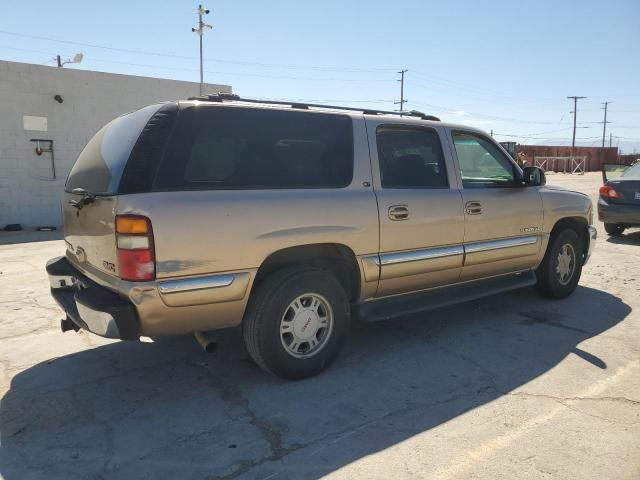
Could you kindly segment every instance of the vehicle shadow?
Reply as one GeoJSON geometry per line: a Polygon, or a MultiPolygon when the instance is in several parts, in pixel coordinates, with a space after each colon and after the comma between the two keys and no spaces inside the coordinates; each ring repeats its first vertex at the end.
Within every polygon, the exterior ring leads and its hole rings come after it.
{"type": "Polygon", "coordinates": [[[0,246],[5,245],[11,245],[25,243],[58,240],[63,239],[63,232],[61,227],[57,227],[57,230],[49,231],[39,231],[32,229],[26,229],[18,231],[6,231],[0,230],[0,246]]]}
{"type": "Polygon", "coordinates": [[[568,299],[560,301],[541,301],[529,288],[390,322],[355,326],[345,349],[334,365],[320,376],[300,382],[284,382],[261,371],[251,362],[242,347],[237,330],[223,333],[218,354],[204,354],[190,336],[151,343],[116,343],[41,363],[16,376],[0,405],[0,474],[7,480],[35,478],[176,478],[187,479],[246,478],[316,478],[433,428],[496,399],[539,377],[572,353],[580,357],[585,369],[607,369],[607,358],[598,358],[577,345],[619,324],[632,310],[620,299],[602,291],[581,287],[568,299]]]}
{"type": "Polygon", "coordinates": [[[610,243],[628,245],[640,245],[640,231],[634,231],[632,232],[628,232],[618,236],[608,236],[606,241],[610,243]]]}

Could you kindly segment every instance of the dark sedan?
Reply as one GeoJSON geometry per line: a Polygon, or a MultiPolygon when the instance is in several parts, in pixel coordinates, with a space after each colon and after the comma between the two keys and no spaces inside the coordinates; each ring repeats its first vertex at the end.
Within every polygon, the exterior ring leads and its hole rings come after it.
{"type": "Polygon", "coordinates": [[[610,235],[621,235],[627,227],[640,227],[640,161],[634,165],[625,169],[619,176],[615,176],[613,165],[604,165],[603,176],[605,183],[599,190],[598,213],[599,220],[604,222],[606,232],[610,235]]]}

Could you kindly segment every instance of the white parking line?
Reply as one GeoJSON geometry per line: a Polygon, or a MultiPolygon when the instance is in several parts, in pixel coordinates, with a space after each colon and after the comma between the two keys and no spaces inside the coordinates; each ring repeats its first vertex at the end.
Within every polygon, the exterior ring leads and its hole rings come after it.
{"type": "MultiPolygon", "coordinates": [[[[493,438],[485,442],[446,465],[436,470],[432,478],[436,480],[449,480],[457,478],[469,478],[469,472],[475,470],[475,466],[500,450],[504,449],[515,441],[528,434],[551,420],[568,406],[560,404],[548,412],[531,419],[515,429],[493,438]]],[[[574,397],[590,397],[600,394],[620,381],[621,377],[636,369],[640,364],[636,359],[618,370],[614,375],[593,384],[588,388],[577,393],[574,397]]]]}

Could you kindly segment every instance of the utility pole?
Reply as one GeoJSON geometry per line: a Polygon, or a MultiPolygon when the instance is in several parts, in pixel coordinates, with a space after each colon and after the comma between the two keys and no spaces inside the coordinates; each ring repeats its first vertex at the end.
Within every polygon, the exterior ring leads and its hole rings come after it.
{"type": "Polygon", "coordinates": [[[612,133],[610,133],[609,144],[610,149],[612,146],[612,133]]]}
{"type": "Polygon", "coordinates": [[[572,148],[572,156],[573,154],[573,150],[575,147],[576,126],[577,110],[577,101],[580,99],[584,99],[588,97],[582,96],[567,96],[568,99],[573,99],[574,101],[574,110],[570,113],[573,113],[573,127],[572,148]]]}
{"type": "Polygon", "coordinates": [[[395,105],[399,104],[400,105],[399,110],[401,117],[404,110],[403,105],[408,102],[404,98],[404,74],[409,71],[405,69],[402,70],[398,72],[401,76],[400,80],[397,81],[399,81],[401,85],[400,94],[400,101],[398,102],[394,102],[395,105]]]}
{"type": "Polygon", "coordinates": [[[62,64],[61,57],[62,56],[58,55],[56,57],[57,62],[57,66],[60,67],[64,66],[62,64]]]}
{"type": "Polygon", "coordinates": [[[603,130],[602,145],[603,149],[605,146],[606,128],[606,124],[608,123],[612,123],[607,121],[607,110],[608,104],[613,103],[609,101],[605,102],[602,102],[603,106],[604,113],[603,130]]]}
{"type": "Polygon", "coordinates": [[[203,94],[203,38],[204,28],[212,29],[212,26],[203,22],[203,15],[206,15],[210,13],[210,10],[205,8],[200,4],[198,8],[198,28],[192,28],[192,32],[198,33],[199,39],[200,61],[200,85],[199,90],[201,97],[203,94]]]}

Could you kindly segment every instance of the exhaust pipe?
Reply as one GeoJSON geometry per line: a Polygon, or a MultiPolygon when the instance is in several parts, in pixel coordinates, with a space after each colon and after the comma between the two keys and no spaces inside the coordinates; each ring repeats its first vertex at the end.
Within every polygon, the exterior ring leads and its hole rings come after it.
{"type": "Polygon", "coordinates": [[[76,332],[79,331],[79,327],[71,320],[67,317],[67,318],[61,320],[60,323],[62,333],[72,330],[76,332]]]}
{"type": "Polygon", "coordinates": [[[206,353],[213,353],[217,351],[218,345],[214,339],[210,338],[208,334],[204,332],[195,332],[194,334],[195,338],[202,347],[206,353]]]}

